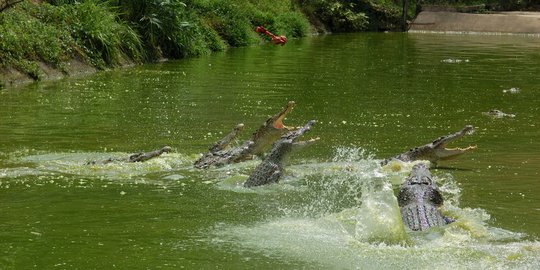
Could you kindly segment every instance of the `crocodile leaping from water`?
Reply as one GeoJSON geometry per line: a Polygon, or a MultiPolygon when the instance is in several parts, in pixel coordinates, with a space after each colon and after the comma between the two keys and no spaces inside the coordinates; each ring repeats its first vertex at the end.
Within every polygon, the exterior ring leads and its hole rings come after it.
{"type": "Polygon", "coordinates": [[[256,168],[244,184],[245,187],[251,187],[264,185],[277,182],[279,181],[283,174],[284,165],[284,161],[290,152],[300,147],[303,147],[311,144],[320,139],[318,138],[312,139],[305,141],[297,141],[305,132],[309,131],[316,121],[315,120],[311,120],[303,127],[297,130],[289,132],[283,136],[273,144],[271,152],[256,168]]]}
{"type": "Polygon", "coordinates": [[[476,149],[476,146],[469,146],[465,148],[446,148],[447,144],[468,134],[472,134],[474,131],[474,126],[468,125],[461,130],[455,133],[440,137],[432,142],[422,146],[411,149],[408,151],[388,159],[381,162],[382,165],[386,165],[391,161],[395,159],[407,162],[418,160],[428,160],[435,165],[437,161],[450,159],[476,149]]]}
{"type": "Polygon", "coordinates": [[[143,162],[162,155],[163,153],[167,153],[172,151],[172,147],[166,146],[162,148],[154,151],[148,152],[144,152],[133,154],[126,158],[111,158],[101,161],[90,161],[86,163],[87,165],[106,164],[114,162],[143,162]]]}
{"type": "Polygon", "coordinates": [[[443,226],[454,221],[454,219],[442,215],[439,209],[443,204],[443,198],[427,166],[423,163],[414,165],[410,174],[406,181],[401,187],[398,197],[398,203],[404,224],[412,230],[419,231],[426,230],[435,226],[443,226]]]}
{"type": "Polygon", "coordinates": [[[193,165],[197,168],[207,168],[211,166],[219,167],[228,164],[240,162],[252,159],[254,155],[260,156],[274,141],[284,134],[290,131],[296,130],[296,128],[285,126],[283,122],[287,114],[291,112],[295,104],[294,101],[289,101],[285,108],[275,115],[267,119],[255,132],[249,139],[239,146],[235,147],[229,147],[230,143],[235,139],[244,128],[244,124],[239,124],[228,134],[222,139],[209,148],[209,151],[196,161],[193,165]]]}

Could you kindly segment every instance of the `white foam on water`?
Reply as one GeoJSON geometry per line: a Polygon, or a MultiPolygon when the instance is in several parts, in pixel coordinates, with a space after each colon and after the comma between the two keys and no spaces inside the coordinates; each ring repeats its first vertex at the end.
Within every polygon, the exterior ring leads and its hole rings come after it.
{"type": "Polygon", "coordinates": [[[86,164],[87,162],[97,160],[98,162],[110,158],[126,158],[131,154],[127,153],[46,153],[44,154],[37,154],[18,157],[16,162],[31,164],[39,171],[46,172],[52,172],[66,174],[86,176],[102,176],[108,178],[120,178],[125,179],[155,172],[169,171],[186,165],[189,160],[186,156],[175,153],[166,153],[159,157],[143,162],[132,162],[134,163],[116,161],[105,164],[86,164]]]}
{"type": "MultiPolygon", "coordinates": [[[[257,252],[269,257],[286,258],[319,264],[332,269],[387,269],[397,267],[407,269],[446,269],[450,267],[460,269],[537,269],[540,265],[540,243],[527,241],[508,241],[500,242],[495,239],[474,238],[469,231],[452,225],[423,233],[407,232],[409,239],[400,239],[404,233],[392,234],[400,229],[386,230],[386,221],[382,222],[377,219],[370,220],[369,223],[381,225],[378,229],[367,232],[363,224],[347,224],[347,221],[354,220],[356,215],[348,216],[345,221],[338,215],[330,215],[322,218],[294,218],[288,217],[247,226],[229,226],[223,225],[216,227],[213,233],[213,240],[220,245],[228,243],[227,248],[232,248],[236,252],[243,250],[257,252]],[[357,233],[351,233],[348,227],[356,225],[357,233]]],[[[356,217],[358,222],[369,220],[366,214],[360,214],[358,208],[356,217]]]]}
{"type": "Polygon", "coordinates": [[[84,188],[95,186],[105,187],[110,184],[131,185],[148,184],[163,187],[172,186],[184,181],[192,176],[194,157],[177,153],[165,153],[159,157],[143,162],[130,163],[126,162],[113,162],[105,164],[87,164],[90,160],[102,161],[111,158],[126,158],[131,154],[118,152],[110,153],[76,152],[59,152],[55,153],[24,150],[7,153],[2,153],[3,163],[7,164],[7,168],[0,169],[0,181],[0,188],[7,188],[17,186],[23,186],[30,187],[35,185],[40,186],[52,184],[64,188],[84,188]]]}
{"type": "Polygon", "coordinates": [[[248,251],[279,259],[300,260],[332,269],[526,269],[540,269],[540,242],[524,240],[524,235],[487,225],[490,217],[483,209],[459,208],[459,199],[461,192],[455,180],[450,174],[436,175],[436,179],[446,200],[442,211],[458,219],[455,223],[421,232],[412,232],[403,225],[395,193],[396,185],[389,179],[393,177],[404,179],[408,173],[405,166],[398,171],[386,171],[378,165],[378,161],[371,159],[358,159],[357,150],[339,149],[331,162],[293,166],[294,174],[308,187],[304,194],[308,198],[302,206],[282,206],[283,215],[248,225],[237,225],[219,224],[209,233],[210,241],[220,248],[236,252],[248,251]]]}

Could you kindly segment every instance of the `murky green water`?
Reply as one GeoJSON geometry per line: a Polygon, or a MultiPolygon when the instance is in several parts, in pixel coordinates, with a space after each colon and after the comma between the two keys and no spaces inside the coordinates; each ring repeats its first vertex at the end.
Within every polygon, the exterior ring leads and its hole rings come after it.
{"type": "Polygon", "coordinates": [[[109,72],[83,78],[39,84],[0,92],[0,269],[7,269],[321,269],[371,269],[390,268],[413,269],[532,269],[540,267],[540,141],[540,39],[531,37],[381,33],[317,37],[291,41],[284,47],[263,46],[230,50],[223,54],[109,72]],[[291,100],[298,104],[286,123],[298,126],[313,118],[319,121],[308,136],[322,138],[317,144],[292,155],[285,179],[280,184],[254,189],[240,187],[258,160],[203,172],[190,166],[206,148],[240,122],[246,124],[245,138],[267,118],[291,100]],[[459,221],[421,234],[403,229],[394,193],[410,168],[409,164],[396,173],[380,168],[378,161],[462,128],[465,124],[473,124],[478,131],[460,141],[458,145],[478,144],[478,151],[441,164],[434,171],[446,198],[444,211],[459,221]],[[145,163],[131,164],[83,165],[87,161],[160,148],[170,144],[176,151],[145,163]],[[494,119],[481,114],[493,108],[517,115],[513,118],[494,119]],[[504,92],[519,87],[519,93],[504,92]]]}

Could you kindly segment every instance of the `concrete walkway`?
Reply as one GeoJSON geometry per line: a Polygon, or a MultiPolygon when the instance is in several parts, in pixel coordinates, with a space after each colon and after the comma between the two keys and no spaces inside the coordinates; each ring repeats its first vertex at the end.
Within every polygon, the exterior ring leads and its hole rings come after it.
{"type": "Polygon", "coordinates": [[[478,14],[451,12],[442,12],[424,11],[419,13],[417,17],[411,24],[410,30],[415,31],[457,32],[484,32],[507,33],[530,34],[540,34],[540,12],[503,12],[491,14],[478,14]]]}

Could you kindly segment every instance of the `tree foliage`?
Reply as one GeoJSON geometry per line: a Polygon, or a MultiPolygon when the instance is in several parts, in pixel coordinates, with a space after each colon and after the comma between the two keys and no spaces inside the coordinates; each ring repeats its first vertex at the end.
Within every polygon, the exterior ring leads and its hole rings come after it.
{"type": "Polygon", "coordinates": [[[25,0],[0,0],[0,12],[1,12],[9,8],[10,8],[16,4],[21,2],[25,0]]]}

